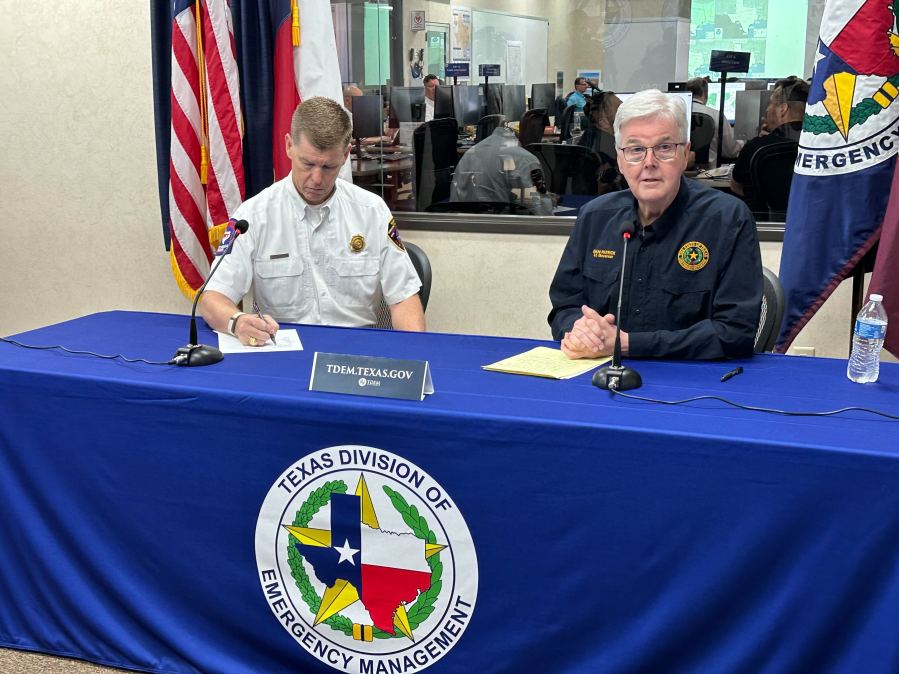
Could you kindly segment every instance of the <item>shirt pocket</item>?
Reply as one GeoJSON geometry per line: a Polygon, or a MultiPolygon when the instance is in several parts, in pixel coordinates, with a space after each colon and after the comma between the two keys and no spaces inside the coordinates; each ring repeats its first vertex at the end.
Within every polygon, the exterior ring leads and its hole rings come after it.
{"type": "Polygon", "coordinates": [[[259,304],[269,309],[274,313],[282,313],[298,304],[302,298],[304,264],[299,258],[285,258],[273,260],[258,260],[254,266],[254,294],[259,304]]]}
{"type": "Polygon", "coordinates": [[[340,294],[338,301],[350,306],[373,306],[379,294],[379,280],[380,262],[378,258],[372,257],[360,257],[351,259],[339,259],[332,261],[337,277],[337,288],[340,294]]]}
{"type": "Polygon", "coordinates": [[[711,300],[712,296],[711,277],[706,279],[692,275],[688,278],[670,279],[665,281],[661,294],[666,321],[673,325],[672,329],[681,329],[686,328],[700,321],[711,317],[711,300]]]}
{"type": "Polygon", "coordinates": [[[586,303],[601,315],[609,313],[617,314],[617,300],[619,272],[613,260],[598,262],[589,261],[584,265],[583,274],[585,279],[586,303]]]}

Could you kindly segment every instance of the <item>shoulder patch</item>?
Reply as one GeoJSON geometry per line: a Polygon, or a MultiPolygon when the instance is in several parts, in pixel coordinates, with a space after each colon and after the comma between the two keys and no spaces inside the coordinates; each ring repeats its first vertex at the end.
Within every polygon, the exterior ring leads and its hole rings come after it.
{"type": "Polygon", "coordinates": [[[388,223],[388,237],[400,250],[405,251],[404,245],[400,236],[395,218],[391,217],[388,223]]]}

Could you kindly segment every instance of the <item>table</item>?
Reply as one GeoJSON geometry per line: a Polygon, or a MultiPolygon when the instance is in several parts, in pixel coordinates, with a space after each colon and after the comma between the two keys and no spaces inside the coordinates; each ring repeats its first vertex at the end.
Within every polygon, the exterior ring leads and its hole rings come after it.
{"type": "Polygon", "coordinates": [[[354,157],[350,163],[355,184],[380,194],[389,205],[397,201],[397,196],[404,183],[412,183],[412,178],[411,174],[414,167],[413,158],[410,154],[397,159],[384,160],[379,157],[359,159],[354,157]]]}
{"type": "MultiPolygon", "coordinates": [[[[899,453],[896,423],[860,412],[822,418],[769,416],[705,401],[674,407],[617,398],[590,385],[589,374],[563,382],[486,372],[479,367],[539,344],[530,340],[299,326],[304,352],[227,356],[219,365],[194,369],[122,363],[51,351],[29,351],[0,342],[0,524],[0,645],[73,656],[108,664],[165,673],[410,672],[839,672],[894,673],[899,667],[899,453]],[[385,570],[399,574],[395,585],[361,580],[363,588],[419,587],[404,607],[414,635],[355,641],[326,622],[310,628],[314,612],[296,584],[258,561],[257,553],[287,556],[295,546],[282,525],[304,527],[308,596],[325,602],[326,552],[337,566],[360,559],[362,574],[385,570]],[[306,385],[314,351],[429,359],[437,392],[421,403],[309,392],[306,385]],[[349,446],[373,448],[367,470],[338,459],[349,446]],[[430,564],[430,588],[413,566],[429,553],[441,565],[430,564]],[[389,485],[406,500],[385,506],[389,485]],[[312,540],[326,530],[333,547],[312,540]],[[356,497],[355,475],[368,481],[356,497]],[[375,552],[391,559],[380,567],[375,552]]],[[[765,355],[734,363],[633,362],[646,382],[638,394],[672,400],[711,392],[746,404],[827,410],[853,403],[899,414],[899,366],[884,363],[878,385],[855,385],[846,379],[844,361],[765,355]],[[746,372],[722,384],[719,377],[739,363],[746,372]]],[[[110,311],[21,334],[20,341],[166,360],[188,336],[183,316],[110,311]]],[[[364,640],[366,629],[358,602],[338,611],[364,640]]],[[[367,597],[375,626],[391,627],[379,610],[385,597],[367,597]]]]}

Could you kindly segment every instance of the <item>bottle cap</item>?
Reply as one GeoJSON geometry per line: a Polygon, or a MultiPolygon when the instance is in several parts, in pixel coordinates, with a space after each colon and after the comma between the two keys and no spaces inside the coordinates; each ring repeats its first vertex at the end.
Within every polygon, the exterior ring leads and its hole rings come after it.
{"type": "Polygon", "coordinates": [[[869,299],[873,301],[879,302],[883,300],[883,296],[879,294],[873,293],[869,295],[869,299]]]}

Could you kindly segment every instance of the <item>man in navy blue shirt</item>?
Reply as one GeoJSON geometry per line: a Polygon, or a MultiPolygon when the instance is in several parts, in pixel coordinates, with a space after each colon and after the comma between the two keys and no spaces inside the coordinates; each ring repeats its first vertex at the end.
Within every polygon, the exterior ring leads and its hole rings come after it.
{"type": "Polygon", "coordinates": [[[553,336],[569,358],[601,357],[613,351],[616,321],[621,320],[622,353],[631,357],[708,359],[751,356],[760,315],[762,274],[756,224],[747,206],[739,200],[683,177],[689,151],[685,106],[682,100],[649,89],[630,98],[619,107],[614,126],[619,167],[631,189],[601,196],[582,209],[561,259],[549,291],[553,308],[548,317],[553,336]],[[622,315],[616,317],[622,246],[621,224],[631,222],[636,228],[628,248],[622,315]]]}

